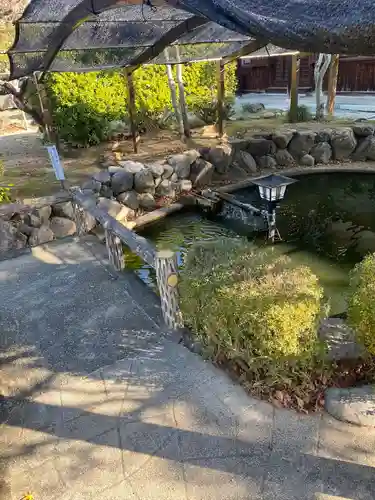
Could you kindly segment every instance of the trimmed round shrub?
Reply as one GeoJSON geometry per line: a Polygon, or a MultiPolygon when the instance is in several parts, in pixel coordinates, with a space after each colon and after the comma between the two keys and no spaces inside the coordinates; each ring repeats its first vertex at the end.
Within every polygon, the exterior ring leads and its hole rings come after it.
{"type": "Polygon", "coordinates": [[[213,349],[216,354],[220,351],[227,357],[243,361],[249,366],[253,365],[254,360],[261,359],[267,362],[275,360],[279,361],[294,358],[311,358],[318,345],[317,326],[325,310],[323,291],[316,277],[309,268],[304,266],[292,267],[290,260],[286,257],[275,256],[271,247],[260,249],[241,239],[224,239],[219,241],[199,243],[192,247],[187,256],[180,283],[181,307],[185,322],[202,338],[205,344],[213,349]]]}
{"type": "Polygon", "coordinates": [[[351,274],[350,280],[348,300],[348,322],[355,331],[358,341],[364,345],[367,350],[371,355],[375,355],[375,309],[374,305],[375,287],[375,254],[369,254],[355,267],[351,274]]]}

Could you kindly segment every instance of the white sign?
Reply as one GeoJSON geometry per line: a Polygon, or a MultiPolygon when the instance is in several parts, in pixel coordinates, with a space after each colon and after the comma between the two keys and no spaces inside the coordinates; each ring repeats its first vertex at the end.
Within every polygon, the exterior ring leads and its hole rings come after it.
{"type": "Polygon", "coordinates": [[[64,171],[59,158],[58,152],[55,145],[49,145],[51,146],[47,146],[47,149],[57,180],[64,181],[65,179],[64,171]]]}

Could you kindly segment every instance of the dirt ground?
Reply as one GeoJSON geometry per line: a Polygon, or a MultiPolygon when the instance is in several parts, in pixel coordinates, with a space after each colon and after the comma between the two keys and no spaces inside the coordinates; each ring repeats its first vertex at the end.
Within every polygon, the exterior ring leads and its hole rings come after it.
{"type": "MultiPolygon", "coordinates": [[[[60,183],[55,178],[47,153],[37,129],[31,126],[26,132],[21,115],[16,112],[8,112],[8,116],[0,115],[0,120],[5,125],[0,132],[0,156],[5,168],[4,177],[0,180],[0,185],[13,184],[12,197],[16,199],[48,195],[61,190],[60,183]]],[[[170,154],[180,152],[189,149],[213,145],[219,142],[214,127],[208,126],[193,131],[192,138],[185,142],[181,141],[176,133],[172,131],[161,131],[147,134],[141,137],[139,154],[133,154],[131,141],[124,141],[118,146],[126,158],[146,163],[165,158],[170,154]]],[[[62,154],[62,160],[68,185],[75,185],[80,184],[99,168],[99,158],[102,153],[112,148],[112,142],[95,147],[83,149],[75,149],[62,154]]],[[[276,129],[285,128],[305,129],[316,130],[329,127],[336,127],[350,124],[350,122],[338,120],[334,122],[290,124],[284,123],[281,118],[269,119],[255,119],[232,122],[226,123],[226,133],[228,137],[241,137],[252,134],[269,132],[276,129]]]]}

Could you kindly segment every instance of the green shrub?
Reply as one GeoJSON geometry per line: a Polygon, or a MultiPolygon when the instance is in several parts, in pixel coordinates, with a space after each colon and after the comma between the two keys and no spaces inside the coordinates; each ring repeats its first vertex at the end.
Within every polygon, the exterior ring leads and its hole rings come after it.
{"type": "Polygon", "coordinates": [[[318,348],[317,325],[324,311],[323,292],[316,277],[309,268],[302,266],[293,268],[288,258],[273,256],[272,248],[256,249],[250,244],[240,239],[224,239],[218,242],[201,243],[193,246],[187,256],[185,265],[182,271],[180,288],[182,313],[186,322],[216,356],[222,351],[227,359],[238,359],[251,369],[262,366],[278,363],[282,364],[293,358],[310,360],[318,348]]]}
{"type": "MultiPolygon", "coordinates": [[[[59,132],[60,138],[72,144],[88,145],[97,143],[106,139],[108,132],[108,122],[116,120],[124,120],[127,114],[127,91],[126,80],[122,70],[106,72],[102,71],[81,74],[71,73],[50,73],[47,80],[47,87],[51,99],[53,116],[54,120],[59,132]]],[[[137,69],[134,73],[134,83],[136,98],[137,115],[138,126],[147,129],[149,125],[164,126],[166,110],[172,110],[168,82],[164,65],[150,65],[137,69]]],[[[183,75],[188,108],[192,111],[197,102],[201,106],[205,103],[212,107],[212,103],[216,98],[216,64],[211,62],[200,62],[184,66],[183,75]]],[[[236,88],[236,68],[234,63],[226,66],[225,78],[226,94],[229,98],[234,95],[236,88]]]]}
{"type": "MultiPolygon", "coordinates": [[[[308,107],[304,105],[299,105],[297,108],[297,122],[303,122],[310,121],[314,118],[313,117],[308,107]]],[[[291,114],[289,109],[288,116],[287,114],[289,123],[291,120],[291,114]]]]}
{"type": "Polygon", "coordinates": [[[348,320],[355,332],[359,341],[363,344],[371,355],[375,355],[375,310],[373,300],[375,293],[375,254],[370,254],[363,259],[354,269],[351,274],[348,299],[348,320]]]}
{"type": "MultiPolygon", "coordinates": [[[[211,101],[204,100],[200,100],[196,99],[198,100],[193,101],[190,108],[192,112],[196,115],[203,121],[207,124],[215,124],[217,121],[218,115],[217,100],[215,99],[211,101]]],[[[223,109],[223,116],[224,120],[228,120],[234,114],[233,99],[226,99],[223,109]]]]}
{"type": "MultiPolygon", "coordinates": [[[[11,191],[11,187],[13,187],[13,184],[10,184],[6,186],[0,186],[0,204],[7,203],[11,202],[11,194],[10,196],[11,191]]],[[[0,179],[3,177],[5,169],[4,164],[2,160],[0,160],[0,179]]]]}

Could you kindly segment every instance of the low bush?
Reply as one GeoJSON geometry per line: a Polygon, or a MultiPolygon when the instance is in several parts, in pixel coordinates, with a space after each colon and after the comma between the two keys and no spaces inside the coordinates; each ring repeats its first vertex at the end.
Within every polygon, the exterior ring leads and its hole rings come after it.
{"type": "MultiPolygon", "coordinates": [[[[297,122],[303,122],[310,121],[314,118],[310,110],[307,106],[303,105],[299,105],[297,108],[297,122]]],[[[289,123],[291,120],[291,114],[289,110],[287,117],[289,123]]]]}
{"type": "MultiPolygon", "coordinates": [[[[192,101],[190,108],[193,113],[197,116],[205,123],[209,125],[217,123],[218,117],[218,109],[217,100],[213,99],[212,101],[202,100],[196,99],[198,100],[192,101]]],[[[223,116],[224,120],[228,120],[234,113],[234,104],[233,99],[226,99],[224,103],[223,110],[223,116]]]]}
{"type": "Polygon", "coordinates": [[[322,289],[316,276],[306,266],[292,267],[289,259],[285,257],[275,257],[271,248],[258,249],[241,239],[224,239],[218,242],[200,243],[195,245],[188,254],[181,275],[180,291],[182,312],[185,322],[202,341],[206,348],[208,355],[216,360],[224,359],[226,363],[234,361],[252,388],[257,387],[257,391],[271,393],[276,390],[288,390],[292,385],[302,386],[311,381],[309,374],[318,367],[322,370],[326,361],[317,334],[318,324],[321,318],[327,311],[322,289]]]}
{"type": "Polygon", "coordinates": [[[348,321],[354,330],[360,343],[362,343],[371,355],[375,355],[375,309],[374,305],[375,287],[375,254],[369,254],[355,267],[351,274],[348,299],[348,321]]]}
{"type": "MultiPolygon", "coordinates": [[[[11,189],[13,186],[13,184],[9,184],[5,186],[0,186],[0,204],[7,203],[11,202],[11,189]]],[[[5,171],[4,164],[2,160],[0,160],[0,181],[3,176],[5,171]]]]}

